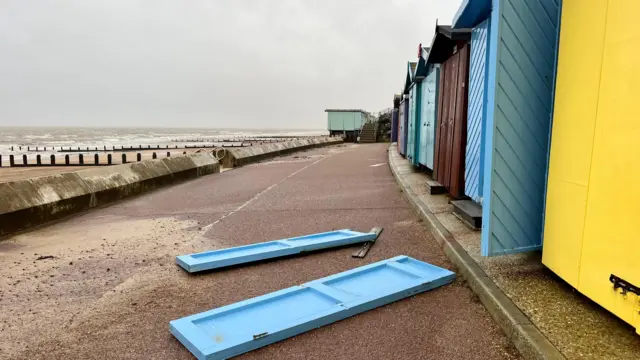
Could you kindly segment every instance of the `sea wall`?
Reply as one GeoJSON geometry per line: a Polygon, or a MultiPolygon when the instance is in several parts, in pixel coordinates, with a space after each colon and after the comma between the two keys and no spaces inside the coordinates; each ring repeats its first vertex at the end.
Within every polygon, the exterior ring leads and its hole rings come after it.
{"type": "Polygon", "coordinates": [[[220,172],[220,165],[214,156],[206,152],[183,156],[143,161],[135,163],[88,169],[74,172],[4,183],[0,183],[0,237],[84,211],[88,209],[156,189],[160,187],[205,175],[220,172]]]}
{"type": "Polygon", "coordinates": [[[274,143],[240,148],[227,149],[225,156],[221,160],[222,165],[227,168],[237,167],[270,158],[302,150],[319,147],[339,144],[343,142],[342,137],[319,137],[278,143],[274,143]]]}

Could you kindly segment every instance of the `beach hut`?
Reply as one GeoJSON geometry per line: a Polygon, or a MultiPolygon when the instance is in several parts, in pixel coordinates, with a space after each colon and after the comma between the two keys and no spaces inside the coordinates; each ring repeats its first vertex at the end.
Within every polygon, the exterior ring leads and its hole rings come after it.
{"type": "Polygon", "coordinates": [[[414,166],[424,166],[430,169],[433,167],[433,142],[434,138],[435,122],[428,122],[428,113],[424,110],[428,107],[429,91],[433,90],[430,94],[435,95],[435,90],[429,88],[429,84],[435,89],[435,77],[432,77],[426,81],[428,70],[426,62],[426,57],[428,56],[429,48],[423,48],[421,43],[418,47],[418,61],[415,68],[413,76],[413,82],[410,87],[410,112],[409,121],[407,157],[414,166]]]}
{"type": "Polygon", "coordinates": [[[405,133],[406,127],[406,117],[405,96],[406,95],[402,94],[399,104],[398,115],[398,153],[404,157],[406,153],[406,131],[405,133]]]}
{"type": "Polygon", "coordinates": [[[430,64],[440,64],[440,80],[438,84],[438,91],[437,118],[433,173],[434,179],[439,183],[455,198],[461,198],[464,194],[464,159],[466,140],[466,126],[469,50],[470,30],[465,29],[453,30],[450,26],[436,25],[436,29],[427,61],[430,64]]]}
{"type": "Polygon", "coordinates": [[[415,62],[408,62],[407,65],[405,80],[399,110],[399,120],[398,151],[402,156],[406,156],[407,152],[408,129],[409,113],[409,93],[411,84],[413,81],[413,74],[416,64],[415,62]]]}
{"type": "Polygon", "coordinates": [[[481,251],[484,256],[505,254],[540,249],[542,244],[542,230],[552,105],[559,24],[559,0],[464,0],[453,21],[453,29],[472,28],[469,100],[465,157],[465,180],[464,195],[474,200],[453,204],[456,210],[463,218],[482,219],[481,251]]]}
{"type": "Polygon", "coordinates": [[[438,97],[437,92],[439,81],[440,64],[427,64],[428,55],[431,48],[422,48],[422,56],[418,64],[416,72],[416,79],[421,85],[420,103],[419,108],[421,122],[420,133],[418,137],[417,145],[418,163],[429,170],[433,170],[436,126],[438,97]]]}
{"type": "Polygon", "coordinates": [[[398,138],[399,122],[398,123],[399,110],[401,95],[394,95],[393,104],[392,116],[391,121],[391,142],[397,142],[398,138]]]}
{"type": "Polygon", "coordinates": [[[637,17],[640,12],[640,2],[635,0],[604,1],[598,0],[564,0],[562,7],[562,19],[547,188],[542,262],[572,286],[634,327],[640,335],[640,243],[638,236],[636,200],[640,198],[638,183],[640,171],[636,165],[640,160],[640,109],[637,104],[640,94],[637,82],[640,78],[640,29],[637,25],[637,17]]]}
{"type": "Polygon", "coordinates": [[[419,88],[415,78],[415,73],[417,66],[417,62],[408,62],[408,68],[409,82],[407,91],[408,95],[408,108],[407,125],[406,148],[406,156],[413,165],[417,165],[416,148],[416,138],[417,120],[416,115],[417,103],[417,99],[419,92],[419,88]]]}
{"type": "Polygon", "coordinates": [[[355,141],[359,135],[360,129],[366,121],[367,114],[362,109],[326,109],[329,133],[333,136],[338,135],[343,135],[347,140],[355,141]]]}

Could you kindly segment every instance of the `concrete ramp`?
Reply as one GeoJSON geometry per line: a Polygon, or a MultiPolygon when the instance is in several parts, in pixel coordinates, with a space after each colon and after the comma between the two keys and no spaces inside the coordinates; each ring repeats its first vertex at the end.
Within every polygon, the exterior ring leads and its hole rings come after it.
{"type": "Polygon", "coordinates": [[[221,161],[222,165],[226,168],[230,168],[245,165],[266,159],[299,151],[317,147],[335,145],[343,142],[342,138],[336,137],[320,137],[316,138],[304,139],[286,142],[276,143],[271,143],[262,145],[227,149],[227,153],[221,161]]]}

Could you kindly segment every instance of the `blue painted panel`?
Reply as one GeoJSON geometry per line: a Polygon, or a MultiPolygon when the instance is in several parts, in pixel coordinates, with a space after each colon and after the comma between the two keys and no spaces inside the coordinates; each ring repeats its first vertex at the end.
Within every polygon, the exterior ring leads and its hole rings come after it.
{"type": "Polygon", "coordinates": [[[226,359],[285,339],[407,297],[451,283],[456,278],[453,272],[404,256],[399,256],[283,290],[176,320],[170,322],[170,331],[186,348],[200,360],[226,359]]]}
{"type": "Polygon", "coordinates": [[[408,117],[407,111],[408,99],[404,99],[400,104],[399,113],[399,122],[398,145],[398,152],[405,157],[406,153],[407,128],[408,126],[407,121],[408,117]]]}
{"type": "Polygon", "coordinates": [[[424,85],[424,81],[416,83],[415,87],[414,100],[414,130],[413,128],[414,135],[413,154],[413,158],[411,159],[412,165],[417,166],[419,165],[420,151],[420,145],[423,140],[421,137],[422,132],[421,130],[423,122],[421,115],[422,115],[421,110],[422,106],[421,102],[424,85]]]}
{"type": "Polygon", "coordinates": [[[429,65],[428,75],[422,83],[423,87],[421,94],[421,120],[422,124],[419,148],[419,163],[428,168],[433,170],[433,164],[435,147],[435,136],[437,113],[437,100],[438,102],[437,92],[439,80],[439,74],[440,70],[439,65],[429,65]]]}
{"type": "Polygon", "coordinates": [[[536,250],[541,248],[545,190],[545,177],[548,167],[549,134],[552,115],[553,93],[559,22],[559,5],[557,0],[493,0],[489,46],[489,72],[488,83],[486,127],[483,219],[482,240],[482,254],[488,256],[536,250]]]}
{"type": "Polygon", "coordinates": [[[187,271],[191,273],[258,261],[323,249],[370,241],[375,239],[376,233],[362,233],[346,229],[341,230],[260,243],[244,246],[217,250],[187,255],[177,256],[177,263],[187,271]]]}
{"type": "Polygon", "coordinates": [[[467,128],[467,144],[465,158],[465,194],[478,203],[482,203],[483,170],[484,154],[484,148],[482,145],[485,141],[486,105],[486,98],[487,56],[490,20],[488,19],[483,22],[473,29],[471,43],[471,52],[469,82],[468,111],[467,128]]]}
{"type": "Polygon", "coordinates": [[[408,119],[407,142],[407,147],[406,154],[408,159],[413,163],[415,159],[416,129],[416,118],[415,114],[416,108],[416,96],[418,84],[414,84],[411,88],[409,94],[409,110],[408,119]]]}
{"type": "Polygon", "coordinates": [[[404,140],[402,146],[402,154],[406,156],[407,152],[408,127],[409,113],[409,102],[408,95],[404,102],[404,114],[403,119],[401,119],[403,123],[403,138],[404,140]]]}

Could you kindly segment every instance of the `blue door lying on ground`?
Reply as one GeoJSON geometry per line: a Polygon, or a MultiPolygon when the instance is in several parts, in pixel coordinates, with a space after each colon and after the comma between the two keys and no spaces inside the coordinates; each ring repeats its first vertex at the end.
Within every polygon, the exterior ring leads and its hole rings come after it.
{"type": "Polygon", "coordinates": [[[186,348],[200,360],[226,359],[375,308],[452,282],[455,278],[455,273],[406,256],[399,256],[300,285],[198,314],[175,320],[170,322],[170,331],[186,348]]]}
{"type": "Polygon", "coordinates": [[[178,256],[176,260],[180,266],[190,273],[219,268],[291,255],[323,249],[371,241],[376,238],[376,233],[363,233],[346,229],[292,238],[253,244],[239,247],[222,249],[187,255],[178,256]]]}
{"type": "Polygon", "coordinates": [[[434,147],[437,113],[437,91],[439,80],[439,65],[429,65],[428,74],[426,78],[422,83],[421,100],[421,119],[422,125],[420,138],[419,155],[418,159],[419,163],[433,171],[434,147]]]}

